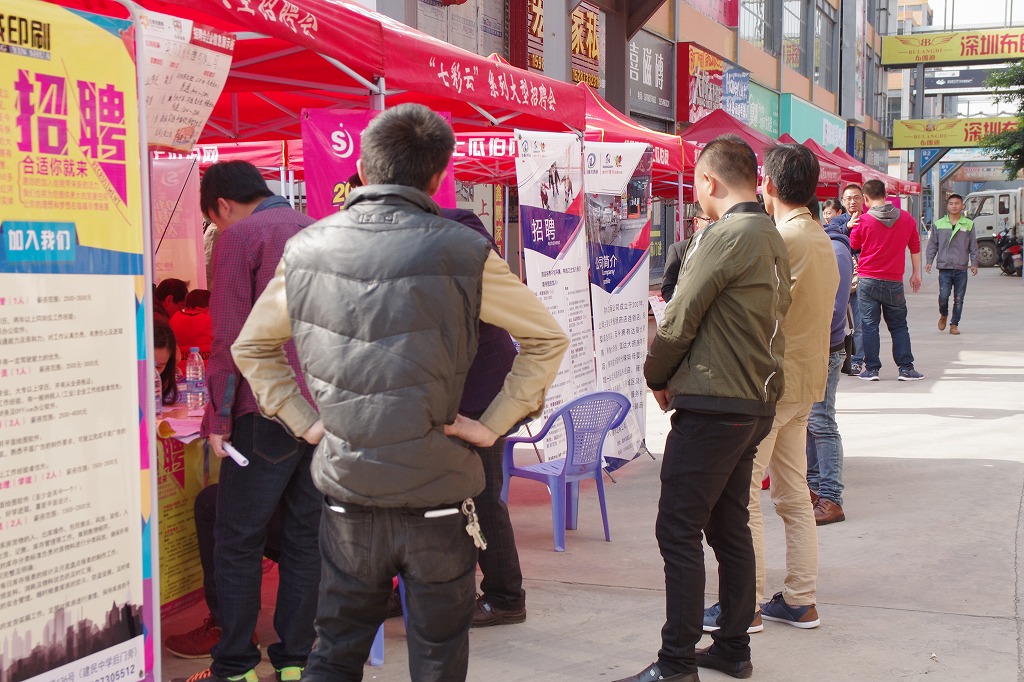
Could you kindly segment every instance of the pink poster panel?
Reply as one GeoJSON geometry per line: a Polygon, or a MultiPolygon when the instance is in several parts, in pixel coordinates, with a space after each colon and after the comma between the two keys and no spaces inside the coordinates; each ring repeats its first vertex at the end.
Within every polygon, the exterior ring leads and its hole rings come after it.
{"type": "MultiPolygon", "coordinates": [[[[357,111],[322,109],[314,110],[304,109],[301,120],[306,188],[309,215],[314,218],[321,219],[343,208],[351,188],[349,180],[356,172],[356,163],[360,154],[360,135],[378,111],[357,111]]],[[[455,208],[454,166],[450,163],[441,187],[433,198],[443,207],[455,208]]],[[[450,121],[450,114],[438,113],[445,121],[450,121]]]]}

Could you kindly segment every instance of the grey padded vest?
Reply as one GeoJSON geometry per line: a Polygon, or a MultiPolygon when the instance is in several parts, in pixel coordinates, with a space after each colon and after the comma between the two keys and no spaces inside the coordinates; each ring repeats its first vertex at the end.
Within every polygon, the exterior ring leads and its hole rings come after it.
{"type": "Polygon", "coordinates": [[[289,241],[285,250],[287,302],[301,364],[327,433],[315,452],[311,473],[318,490],[337,501],[376,507],[430,507],[458,502],[479,493],[485,485],[480,457],[462,442],[446,438],[442,427],[456,417],[468,368],[476,352],[483,267],[490,248],[486,238],[439,216],[437,205],[424,192],[404,186],[376,185],[357,189],[349,196],[346,209],[303,230],[289,241]]]}

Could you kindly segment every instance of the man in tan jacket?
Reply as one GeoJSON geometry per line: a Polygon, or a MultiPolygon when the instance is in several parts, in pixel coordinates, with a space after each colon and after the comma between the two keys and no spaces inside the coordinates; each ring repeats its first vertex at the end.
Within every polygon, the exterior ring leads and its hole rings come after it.
{"type": "Polygon", "coordinates": [[[789,253],[792,303],[782,326],[787,343],[784,361],[785,387],[770,434],[758,446],[750,487],[750,525],[757,566],[756,579],[757,603],[763,602],[766,579],[764,532],[760,501],[761,483],[767,467],[771,465],[771,496],[778,515],[783,519],[786,538],[786,575],[783,590],[761,606],[762,619],[782,622],[801,628],[812,628],[820,624],[815,606],[818,563],[816,526],[806,481],[806,443],[808,415],[813,404],[824,398],[828,369],[831,314],[840,275],[829,238],[805,207],[814,196],[820,167],[812,153],[803,145],[787,144],[770,149],[764,156],[762,190],[767,211],[772,215],[789,253]]]}

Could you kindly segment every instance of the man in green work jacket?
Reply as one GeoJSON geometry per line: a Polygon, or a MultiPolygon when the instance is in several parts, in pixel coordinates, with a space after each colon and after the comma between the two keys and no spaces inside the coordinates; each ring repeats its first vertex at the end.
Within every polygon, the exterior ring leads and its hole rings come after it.
{"type": "Polygon", "coordinates": [[[926,273],[931,273],[933,261],[937,261],[939,272],[939,296],[938,301],[940,315],[937,326],[940,331],[944,330],[947,322],[949,298],[952,290],[954,298],[953,309],[949,327],[951,335],[959,335],[959,326],[967,284],[967,270],[969,266],[973,276],[978,272],[978,259],[976,235],[971,220],[962,214],[964,199],[958,194],[951,194],[947,201],[947,215],[936,221],[931,229],[926,252],[926,273]]]}

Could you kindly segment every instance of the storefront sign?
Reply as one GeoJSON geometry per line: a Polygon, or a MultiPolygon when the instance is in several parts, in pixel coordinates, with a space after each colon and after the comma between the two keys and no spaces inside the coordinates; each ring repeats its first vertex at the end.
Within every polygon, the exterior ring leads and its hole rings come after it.
{"type": "Polygon", "coordinates": [[[750,88],[750,72],[731,62],[723,59],[723,76],[722,107],[726,112],[742,121],[747,121],[749,116],[750,88]]]}
{"type": "Polygon", "coordinates": [[[51,3],[5,0],[0,33],[0,324],[4,325],[0,357],[2,440],[0,444],[0,634],[0,680],[153,680],[152,527],[150,438],[155,389],[145,331],[144,221],[140,177],[139,100],[134,59],[121,35],[130,34],[131,22],[67,10],[51,3]]]}
{"type": "Polygon", "coordinates": [[[738,26],[739,4],[739,0],[685,0],[686,4],[690,5],[718,22],[724,26],[730,28],[734,28],[738,26]]]}
{"type": "Polygon", "coordinates": [[[753,128],[773,138],[777,138],[780,134],[779,103],[779,93],[750,81],[749,90],[748,116],[744,121],[753,128]]]}
{"type": "Polygon", "coordinates": [[[1024,29],[1018,27],[987,30],[971,30],[888,36],[882,38],[882,66],[908,66],[920,63],[940,64],[996,63],[1024,59],[1024,29]]]}
{"type": "Polygon", "coordinates": [[[723,70],[723,61],[721,57],[692,43],[678,43],[679,74],[677,111],[678,120],[694,123],[713,111],[722,108],[723,70]]]}
{"type": "MultiPolygon", "coordinates": [[[[570,28],[571,76],[573,82],[585,82],[603,95],[604,69],[602,59],[605,43],[605,29],[603,23],[603,13],[594,3],[584,0],[574,8],[570,18],[570,28]]],[[[543,0],[528,0],[528,22],[527,49],[529,70],[540,73],[544,71],[544,27],[543,0]]]]}
{"type": "Polygon", "coordinates": [[[888,142],[885,138],[870,131],[865,131],[865,139],[863,162],[870,167],[888,174],[888,161],[889,147],[888,142]]]}
{"type": "Polygon", "coordinates": [[[964,165],[952,173],[951,180],[955,182],[973,182],[1004,181],[1008,180],[1005,169],[1002,163],[988,164],[964,165]]]}
{"type": "Polygon", "coordinates": [[[630,111],[669,120],[673,119],[672,92],[672,83],[674,78],[673,43],[641,30],[628,44],[628,106],[630,111]]]}
{"type": "Polygon", "coordinates": [[[980,93],[989,90],[985,85],[986,79],[998,70],[988,68],[986,69],[946,69],[926,70],[925,79],[925,90],[928,95],[939,92],[952,93],[980,93]]]}
{"type": "Polygon", "coordinates": [[[810,137],[827,149],[846,146],[846,121],[791,94],[783,94],[780,99],[780,122],[781,132],[788,133],[800,142],[810,137]]]}
{"type": "Polygon", "coordinates": [[[981,140],[988,135],[1016,129],[1019,122],[1016,117],[991,117],[993,118],[894,120],[893,129],[893,149],[909,149],[925,147],[981,147],[981,140]]]}
{"type": "Polygon", "coordinates": [[[713,111],[721,109],[745,122],[749,116],[751,76],[748,71],[693,43],[678,43],[677,57],[680,67],[677,86],[678,90],[677,114],[678,120],[694,123],[713,111]]]}

